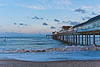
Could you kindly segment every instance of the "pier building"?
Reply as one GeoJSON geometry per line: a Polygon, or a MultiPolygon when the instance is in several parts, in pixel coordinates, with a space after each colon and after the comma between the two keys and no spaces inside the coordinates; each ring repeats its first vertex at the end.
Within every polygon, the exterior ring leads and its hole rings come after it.
{"type": "MultiPolygon", "coordinates": [[[[80,44],[83,45],[100,45],[100,43],[96,43],[96,41],[100,42],[100,15],[97,16],[92,18],[87,21],[74,26],[62,26],[62,30],[61,30],[56,34],[51,35],[53,38],[54,39],[66,41],[67,44],[71,44],[76,45],[80,44]]],[[[48,38],[48,35],[47,36],[48,38]]]]}

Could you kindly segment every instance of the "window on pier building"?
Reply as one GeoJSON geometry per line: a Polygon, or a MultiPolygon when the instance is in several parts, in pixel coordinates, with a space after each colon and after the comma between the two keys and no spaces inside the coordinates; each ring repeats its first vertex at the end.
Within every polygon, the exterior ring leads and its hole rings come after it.
{"type": "Polygon", "coordinates": [[[100,22],[98,22],[97,25],[97,27],[100,27],[100,22]]]}

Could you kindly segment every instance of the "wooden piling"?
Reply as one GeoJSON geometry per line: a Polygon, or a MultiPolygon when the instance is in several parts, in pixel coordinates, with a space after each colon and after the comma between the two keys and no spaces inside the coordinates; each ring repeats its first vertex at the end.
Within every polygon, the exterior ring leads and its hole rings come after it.
{"type": "Polygon", "coordinates": [[[80,33],[79,35],[79,45],[80,43],[80,33]]]}
{"type": "Polygon", "coordinates": [[[91,45],[91,37],[89,33],[89,45],[91,45]]]}
{"type": "Polygon", "coordinates": [[[83,44],[83,33],[82,35],[82,46],[83,44]]]}
{"type": "Polygon", "coordinates": [[[73,45],[74,43],[74,33],[73,35],[73,45]]]}
{"type": "Polygon", "coordinates": [[[77,33],[76,35],[76,45],[77,43],[77,33]]]}
{"type": "Polygon", "coordinates": [[[68,44],[68,35],[66,35],[67,39],[66,40],[68,44]]]}
{"type": "Polygon", "coordinates": [[[85,46],[86,44],[86,33],[85,35],[85,46]]]}
{"type": "Polygon", "coordinates": [[[69,44],[70,42],[70,33],[69,35],[69,44]]]}
{"type": "Polygon", "coordinates": [[[73,41],[73,37],[72,36],[74,35],[71,35],[71,44],[73,41]]]}
{"type": "Polygon", "coordinates": [[[64,34],[63,36],[63,42],[64,40],[64,34]]]}
{"type": "Polygon", "coordinates": [[[87,46],[88,44],[88,33],[87,35],[87,46]]]}
{"type": "Polygon", "coordinates": [[[61,39],[61,34],[60,36],[60,41],[61,39]]]}
{"type": "Polygon", "coordinates": [[[95,34],[94,32],[93,37],[94,43],[93,43],[95,46],[95,34]]]}

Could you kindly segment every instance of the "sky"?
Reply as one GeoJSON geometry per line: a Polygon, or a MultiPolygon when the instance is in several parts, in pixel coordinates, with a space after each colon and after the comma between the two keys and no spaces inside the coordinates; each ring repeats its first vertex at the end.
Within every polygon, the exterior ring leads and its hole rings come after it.
{"type": "Polygon", "coordinates": [[[100,0],[0,0],[0,35],[39,35],[52,34],[52,32],[56,31],[60,31],[62,28],[62,26],[73,26],[87,21],[87,20],[100,14],[100,0]]]}

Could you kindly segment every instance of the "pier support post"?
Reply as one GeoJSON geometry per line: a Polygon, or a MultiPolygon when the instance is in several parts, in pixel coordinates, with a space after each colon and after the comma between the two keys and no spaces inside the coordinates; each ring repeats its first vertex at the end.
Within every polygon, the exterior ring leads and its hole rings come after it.
{"type": "Polygon", "coordinates": [[[71,43],[73,42],[72,39],[73,40],[72,36],[74,35],[72,33],[71,38],[71,43]]]}
{"type": "Polygon", "coordinates": [[[70,33],[69,35],[69,44],[70,42],[70,33]]]}
{"type": "Polygon", "coordinates": [[[63,42],[64,40],[64,34],[63,36],[63,42]]]}
{"type": "Polygon", "coordinates": [[[80,43],[80,33],[79,35],[79,45],[80,43]]]}
{"type": "Polygon", "coordinates": [[[95,46],[95,34],[94,32],[93,37],[94,43],[93,43],[95,46]]]}
{"type": "Polygon", "coordinates": [[[47,36],[46,34],[46,38],[47,40],[47,36]]]}
{"type": "Polygon", "coordinates": [[[54,36],[52,36],[53,38],[54,40],[54,36]]]}
{"type": "Polygon", "coordinates": [[[83,33],[82,35],[82,46],[83,44],[83,33]]]}
{"type": "Polygon", "coordinates": [[[91,38],[89,33],[89,45],[91,45],[91,38]]]}
{"type": "Polygon", "coordinates": [[[77,33],[76,35],[76,45],[77,43],[77,33]]]}
{"type": "Polygon", "coordinates": [[[88,44],[88,33],[87,35],[87,46],[88,44]]]}
{"type": "Polygon", "coordinates": [[[86,44],[86,33],[85,35],[85,46],[86,44]]]}
{"type": "Polygon", "coordinates": [[[67,44],[69,41],[69,35],[66,36],[68,37],[67,44]]]}
{"type": "Polygon", "coordinates": [[[99,35],[99,45],[100,43],[100,33],[99,35]]]}
{"type": "Polygon", "coordinates": [[[60,36],[60,41],[61,39],[61,34],[60,36]]]}
{"type": "Polygon", "coordinates": [[[75,42],[75,38],[73,33],[73,46],[75,42]]]}
{"type": "Polygon", "coordinates": [[[68,44],[68,35],[66,35],[67,39],[66,40],[68,44]]]}

